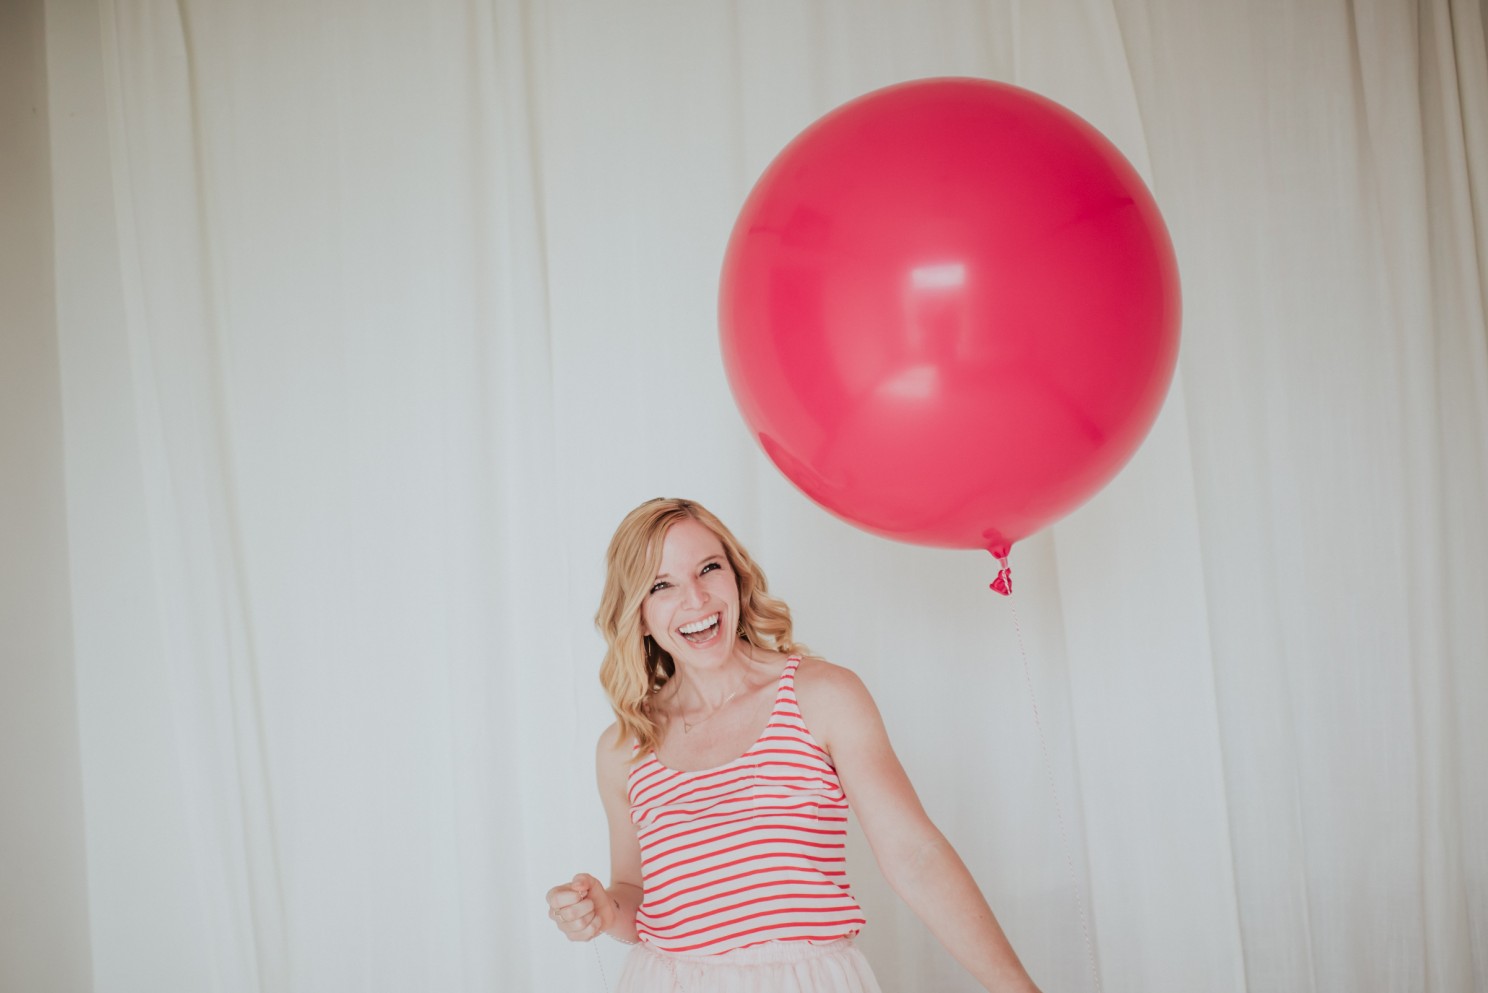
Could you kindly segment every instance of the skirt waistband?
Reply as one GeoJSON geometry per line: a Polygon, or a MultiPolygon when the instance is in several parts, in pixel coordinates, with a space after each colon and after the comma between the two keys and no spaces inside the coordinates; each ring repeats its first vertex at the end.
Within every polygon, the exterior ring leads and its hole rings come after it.
{"type": "Polygon", "coordinates": [[[711,963],[733,965],[749,965],[797,962],[843,953],[855,947],[851,936],[824,942],[813,942],[806,940],[771,940],[721,953],[705,954],[668,952],[655,948],[643,941],[639,946],[650,954],[662,959],[690,963],[711,963]]]}

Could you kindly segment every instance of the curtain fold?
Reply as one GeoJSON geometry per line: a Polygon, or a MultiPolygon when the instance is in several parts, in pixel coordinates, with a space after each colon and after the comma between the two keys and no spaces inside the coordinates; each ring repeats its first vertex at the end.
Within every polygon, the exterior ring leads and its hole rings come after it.
{"type": "MultiPolygon", "coordinates": [[[[927,808],[971,867],[1042,988],[1129,989],[1462,991],[1488,986],[1488,848],[1488,674],[1488,320],[1488,57],[1481,6],[1468,0],[1256,2],[1218,7],[1171,0],[739,3],[451,0],[419,5],[47,0],[58,320],[94,986],[96,990],[605,989],[624,950],[567,945],[541,913],[548,886],[609,867],[591,748],[610,717],[594,676],[603,648],[592,627],[608,534],[630,506],[658,494],[696,497],[733,525],[794,610],[803,642],[863,674],[927,808]],[[1014,549],[1015,601],[992,598],[987,557],[897,545],[856,531],[808,503],[765,461],[735,413],[716,351],[715,298],[724,240],[751,182],[790,137],[835,105],[880,85],[927,75],[978,75],[1028,86],[1073,108],[1111,137],[1150,182],[1177,246],[1186,312],[1179,374],[1152,435],[1114,483],[1065,521],[1014,549]]],[[[862,943],[888,990],[972,990],[972,983],[891,893],[858,833],[848,848],[855,888],[871,919],[862,943]]]]}

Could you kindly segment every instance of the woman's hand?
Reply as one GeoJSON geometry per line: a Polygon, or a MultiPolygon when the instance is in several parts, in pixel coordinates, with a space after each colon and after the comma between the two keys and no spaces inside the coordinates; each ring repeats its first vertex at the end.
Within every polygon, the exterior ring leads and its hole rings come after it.
{"type": "Polygon", "coordinates": [[[570,882],[553,887],[546,895],[550,917],[570,941],[588,941],[605,931],[615,922],[616,904],[599,880],[591,875],[580,873],[570,882]]]}

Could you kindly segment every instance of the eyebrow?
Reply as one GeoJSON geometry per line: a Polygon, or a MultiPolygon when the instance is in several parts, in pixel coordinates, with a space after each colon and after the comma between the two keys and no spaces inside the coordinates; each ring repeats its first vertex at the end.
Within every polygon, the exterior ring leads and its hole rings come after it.
{"type": "MultiPolygon", "coordinates": [[[[725,554],[719,553],[708,557],[698,562],[694,568],[700,568],[708,563],[716,560],[721,561],[725,559],[725,554]]],[[[669,573],[658,573],[654,578],[656,579],[671,578],[669,573]]]]}

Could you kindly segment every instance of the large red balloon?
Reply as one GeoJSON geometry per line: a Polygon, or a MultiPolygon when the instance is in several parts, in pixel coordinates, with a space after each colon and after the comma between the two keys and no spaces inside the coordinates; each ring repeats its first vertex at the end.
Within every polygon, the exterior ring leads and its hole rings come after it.
{"type": "Polygon", "coordinates": [[[1171,242],[1152,196],[1126,158],[1090,124],[1056,103],[1011,85],[951,77],[903,83],[862,96],[816,121],[777,155],[748,197],[729,240],[722,273],[720,304],[722,351],[728,378],[744,418],[775,465],[810,498],[855,525],[886,537],[934,546],[985,548],[997,553],[1070,511],[1104,485],[1131,456],[1157,416],[1175,367],[1180,317],[1179,284],[1171,242]]]}

